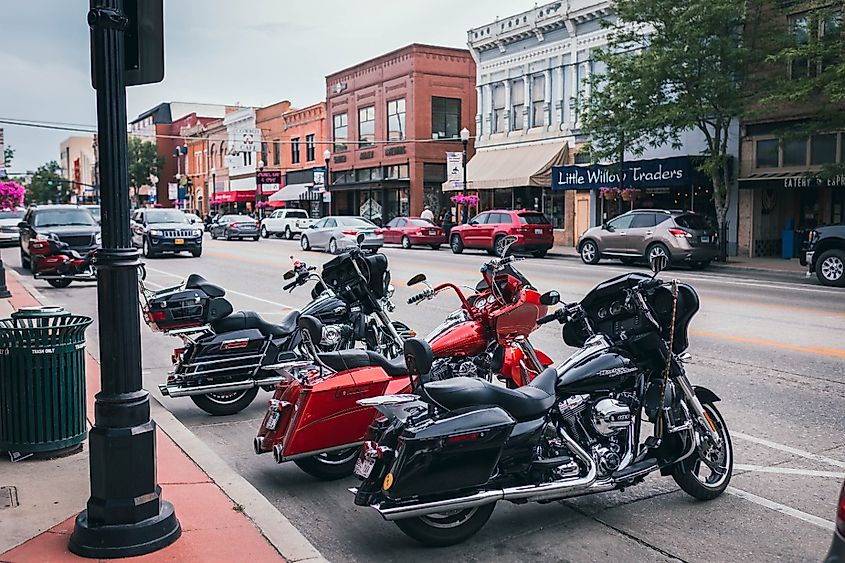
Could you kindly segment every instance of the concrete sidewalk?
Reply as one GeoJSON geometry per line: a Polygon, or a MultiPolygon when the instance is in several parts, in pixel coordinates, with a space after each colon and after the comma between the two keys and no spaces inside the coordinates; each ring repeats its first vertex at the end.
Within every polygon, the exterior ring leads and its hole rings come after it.
{"type": "MultiPolygon", "coordinates": [[[[126,559],[142,561],[250,561],[254,563],[277,561],[323,561],[322,556],[273,506],[211,451],[151,397],[151,409],[158,426],[156,446],[158,467],[158,481],[162,489],[162,497],[174,504],[182,529],[182,536],[171,546],[147,555],[126,559]]],[[[0,487],[8,486],[14,489],[12,506],[5,509],[0,497],[0,563],[87,561],[70,553],[67,546],[77,513],[83,509],[89,495],[87,444],[83,452],[57,459],[26,459],[13,463],[5,456],[0,462],[0,487]]],[[[0,318],[7,318],[15,309],[49,303],[25,280],[7,269],[7,285],[14,296],[0,301],[0,318]]],[[[89,353],[86,358],[86,395],[89,424],[93,424],[93,403],[100,386],[100,366],[89,353]]]]}

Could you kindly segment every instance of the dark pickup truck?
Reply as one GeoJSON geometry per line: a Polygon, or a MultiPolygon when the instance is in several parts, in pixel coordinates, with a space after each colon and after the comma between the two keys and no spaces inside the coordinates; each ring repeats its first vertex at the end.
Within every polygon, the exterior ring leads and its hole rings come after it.
{"type": "Polygon", "coordinates": [[[805,251],[800,258],[801,264],[807,266],[810,273],[815,273],[820,282],[824,285],[839,287],[845,287],[845,224],[819,227],[811,231],[805,246],[805,251]]]}

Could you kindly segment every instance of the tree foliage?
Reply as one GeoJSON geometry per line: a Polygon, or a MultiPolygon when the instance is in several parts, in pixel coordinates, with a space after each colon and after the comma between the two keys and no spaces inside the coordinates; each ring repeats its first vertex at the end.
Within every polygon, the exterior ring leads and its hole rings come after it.
{"type": "Polygon", "coordinates": [[[48,203],[68,203],[72,192],[70,182],[65,179],[59,174],[60,166],[56,161],[51,161],[37,168],[26,188],[26,197],[29,203],[43,204],[48,203]]]}
{"type": "Polygon", "coordinates": [[[128,166],[129,184],[133,191],[133,197],[137,200],[139,187],[146,185],[150,185],[150,175],[158,175],[160,170],[164,163],[164,158],[157,154],[156,145],[149,141],[145,141],[137,137],[130,136],[128,140],[128,166]]]}
{"type": "Polygon", "coordinates": [[[14,149],[10,146],[4,146],[3,162],[4,164],[3,168],[9,171],[14,155],[14,149]]]}
{"type": "Polygon", "coordinates": [[[681,148],[683,134],[697,129],[706,141],[700,168],[712,178],[714,201],[720,228],[725,226],[730,194],[728,188],[732,173],[729,140],[739,120],[747,111],[756,95],[748,70],[760,61],[765,50],[761,48],[760,7],[757,1],[717,0],[618,0],[613,4],[618,19],[610,25],[609,45],[594,54],[594,59],[606,65],[607,72],[591,76],[589,93],[582,107],[582,131],[591,137],[589,149],[594,160],[616,160],[622,148],[635,154],[642,154],[646,148],[666,145],[681,148]]]}

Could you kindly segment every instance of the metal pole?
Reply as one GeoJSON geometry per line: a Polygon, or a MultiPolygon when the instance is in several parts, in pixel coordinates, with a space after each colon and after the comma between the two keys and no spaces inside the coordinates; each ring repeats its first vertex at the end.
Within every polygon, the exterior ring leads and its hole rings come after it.
{"type": "Polygon", "coordinates": [[[468,220],[468,205],[466,201],[467,195],[467,150],[468,140],[462,140],[463,149],[462,153],[463,195],[464,201],[462,207],[462,212],[461,223],[466,224],[468,220]]]}
{"type": "MultiPolygon", "coordinates": [[[[329,164],[330,159],[325,159],[325,166],[324,187],[325,191],[329,192],[330,181],[330,177],[329,164]]],[[[330,208],[329,210],[331,215],[331,207],[335,206],[333,196],[330,203],[330,208]]],[[[319,205],[320,211],[320,215],[322,218],[322,200],[319,205]]]]}
{"type": "Polygon", "coordinates": [[[97,0],[100,4],[88,12],[88,22],[92,29],[92,58],[97,86],[96,92],[102,204],[102,226],[103,248],[97,251],[99,340],[101,361],[101,391],[95,396],[95,423],[89,434],[90,496],[85,510],[77,516],[68,547],[75,554],[92,558],[110,558],[142,555],[163,548],[179,538],[181,529],[172,505],[161,499],[161,490],[156,481],[155,424],[150,418],[149,395],[142,387],[140,326],[138,294],[138,250],[131,245],[127,165],[127,130],[124,61],[124,34],[127,24],[122,0],[97,0]]]}

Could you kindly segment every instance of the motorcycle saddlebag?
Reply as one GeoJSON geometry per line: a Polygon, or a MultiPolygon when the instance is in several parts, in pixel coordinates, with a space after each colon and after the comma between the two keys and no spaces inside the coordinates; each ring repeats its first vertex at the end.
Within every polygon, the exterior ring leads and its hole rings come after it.
{"type": "Polygon", "coordinates": [[[469,407],[450,412],[435,419],[433,423],[405,428],[400,437],[395,462],[390,470],[393,475],[393,484],[384,491],[385,496],[394,500],[415,496],[423,496],[479,487],[488,482],[498,462],[504,445],[516,423],[508,413],[499,407],[469,407]]]}
{"type": "Polygon", "coordinates": [[[210,298],[203,292],[193,289],[159,292],[149,299],[148,305],[144,311],[148,324],[162,331],[201,326],[230,315],[233,309],[230,303],[224,297],[210,298]]]}

